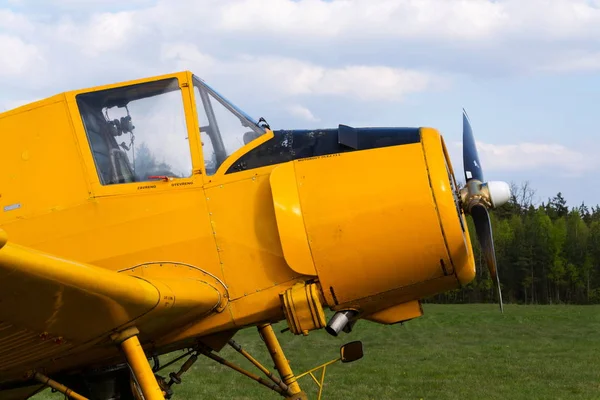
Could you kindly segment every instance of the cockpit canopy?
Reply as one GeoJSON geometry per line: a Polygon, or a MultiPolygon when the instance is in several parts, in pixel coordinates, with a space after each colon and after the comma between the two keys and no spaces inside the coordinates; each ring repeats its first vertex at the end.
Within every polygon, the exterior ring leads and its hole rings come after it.
{"type": "MultiPolygon", "coordinates": [[[[192,130],[188,129],[182,91],[177,77],[80,94],[76,98],[101,183],[105,185],[155,180],[157,176],[184,178],[192,176],[192,160],[188,136],[192,130]]],[[[244,145],[266,133],[265,128],[215,91],[199,78],[193,76],[193,87],[206,171],[207,175],[213,175],[227,158],[244,145]]]]}

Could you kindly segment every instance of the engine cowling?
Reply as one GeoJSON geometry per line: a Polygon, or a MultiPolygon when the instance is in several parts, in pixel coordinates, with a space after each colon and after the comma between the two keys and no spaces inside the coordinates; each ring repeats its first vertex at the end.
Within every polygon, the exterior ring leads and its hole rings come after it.
{"type": "MultiPolygon", "coordinates": [[[[475,265],[464,215],[460,208],[452,167],[441,135],[435,129],[421,128],[419,142],[296,160],[283,164],[273,170],[270,179],[279,233],[286,261],[292,269],[301,274],[317,277],[325,304],[333,310],[352,310],[357,317],[367,317],[422,298],[459,287],[471,281],[475,275],[475,265]]],[[[388,312],[384,321],[394,321],[388,312]]]]}

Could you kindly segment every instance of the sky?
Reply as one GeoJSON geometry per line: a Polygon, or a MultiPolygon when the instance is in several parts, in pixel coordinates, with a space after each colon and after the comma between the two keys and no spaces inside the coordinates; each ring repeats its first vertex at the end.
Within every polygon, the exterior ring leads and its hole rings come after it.
{"type": "Polygon", "coordinates": [[[600,0],[147,0],[0,0],[0,111],[69,90],[189,69],[254,118],[264,117],[273,129],[330,128],[343,124],[357,127],[378,126],[425,126],[439,129],[448,145],[457,177],[464,182],[461,151],[463,107],[468,113],[477,142],[485,179],[531,184],[538,204],[561,191],[570,206],[600,204],[600,134],[600,0]]]}

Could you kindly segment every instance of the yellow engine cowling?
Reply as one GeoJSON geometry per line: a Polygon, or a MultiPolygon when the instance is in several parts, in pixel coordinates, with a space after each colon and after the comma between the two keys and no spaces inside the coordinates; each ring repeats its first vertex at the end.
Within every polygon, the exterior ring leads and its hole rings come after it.
{"type": "Polygon", "coordinates": [[[435,129],[420,128],[421,141],[416,143],[343,153],[298,160],[281,165],[272,172],[270,179],[279,233],[286,261],[292,269],[301,274],[318,277],[324,300],[332,310],[354,310],[365,316],[405,303],[458,287],[471,281],[475,275],[475,266],[465,219],[455,201],[453,172],[442,137],[435,129]]]}

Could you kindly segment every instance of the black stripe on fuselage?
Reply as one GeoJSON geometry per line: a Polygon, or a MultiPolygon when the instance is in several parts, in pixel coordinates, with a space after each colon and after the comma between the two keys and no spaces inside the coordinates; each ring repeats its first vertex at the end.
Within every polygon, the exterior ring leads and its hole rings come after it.
{"type": "Polygon", "coordinates": [[[293,130],[280,130],[274,131],[274,137],[243,155],[227,170],[226,174],[277,164],[299,159],[353,151],[357,151],[392,146],[417,143],[421,141],[420,128],[353,128],[341,124],[337,129],[293,130]]]}

